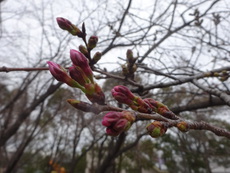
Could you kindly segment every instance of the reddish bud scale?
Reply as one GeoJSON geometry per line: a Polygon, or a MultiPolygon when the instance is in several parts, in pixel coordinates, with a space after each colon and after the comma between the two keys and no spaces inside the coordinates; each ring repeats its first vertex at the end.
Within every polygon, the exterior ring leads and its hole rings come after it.
{"type": "Polygon", "coordinates": [[[103,126],[107,127],[106,132],[108,135],[113,136],[117,136],[123,132],[128,130],[131,126],[135,120],[135,118],[133,114],[131,112],[127,111],[124,111],[120,112],[110,112],[106,114],[103,118],[102,125],[105,125],[103,126]]]}
{"type": "Polygon", "coordinates": [[[151,113],[152,111],[151,107],[139,97],[138,96],[135,100],[137,104],[138,108],[137,110],[138,112],[147,113],[151,113]]]}
{"type": "Polygon", "coordinates": [[[146,126],[146,128],[148,132],[151,137],[156,138],[161,136],[165,134],[167,130],[167,129],[164,124],[158,121],[155,121],[151,123],[146,126]]]}
{"type": "Polygon", "coordinates": [[[86,84],[85,87],[86,90],[85,93],[88,99],[93,103],[97,103],[101,105],[104,105],[105,103],[105,96],[102,90],[98,84],[96,83],[88,83],[90,84],[86,84]]]}
{"type": "Polygon", "coordinates": [[[177,123],[177,127],[180,131],[185,132],[187,132],[189,130],[188,125],[186,122],[182,121],[182,122],[177,123]]]}
{"type": "Polygon", "coordinates": [[[156,112],[165,117],[170,119],[177,120],[178,118],[173,112],[169,110],[167,106],[160,102],[154,100],[154,99],[151,98],[147,98],[143,100],[151,107],[152,111],[156,112]]]}

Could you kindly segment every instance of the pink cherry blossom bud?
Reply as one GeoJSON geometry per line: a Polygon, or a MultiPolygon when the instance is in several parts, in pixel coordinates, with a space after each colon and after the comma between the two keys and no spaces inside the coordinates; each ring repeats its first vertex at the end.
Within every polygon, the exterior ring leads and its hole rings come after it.
{"type": "Polygon", "coordinates": [[[155,121],[153,122],[149,124],[148,124],[146,128],[148,132],[151,137],[156,138],[161,136],[165,134],[167,130],[167,128],[164,123],[157,121],[155,121]]]}
{"type": "Polygon", "coordinates": [[[119,112],[110,112],[106,114],[103,118],[102,125],[106,126],[107,127],[108,127],[114,124],[118,121],[121,116],[121,113],[119,112]]]}
{"type": "Polygon", "coordinates": [[[129,129],[135,120],[135,118],[133,114],[131,112],[127,111],[124,111],[120,112],[110,112],[106,114],[103,118],[102,125],[104,125],[106,128],[107,126],[106,133],[111,136],[116,136],[129,129]]]}
{"type": "Polygon", "coordinates": [[[115,86],[112,90],[112,95],[115,97],[118,93],[121,94],[125,95],[127,97],[131,100],[134,100],[136,98],[134,94],[126,87],[121,85],[117,85],[119,86],[115,86]]]}
{"type": "Polygon", "coordinates": [[[61,67],[60,65],[50,61],[47,62],[47,63],[49,66],[49,70],[51,73],[55,78],[57,80],[61,82],[63,82],[72,87],[79,87],[79,84],[67,74],[67,70],[66,72],[65,68],[61,67]]]}
{"type": "Polygon", "coordinates": [[[151,107],[152,111],[157,112],[157,108],[158,104],[157,106],[157,101],[154,100],[154,99],[148,98],[143,99],[144,103],[145,102],[151,107]]]}
{"type": "Polygon", "coordinates": [[[111,91],[113,96],[118,102],[126,104],[131,108],[134,110],[144,113],[151,113],[152,111],[152,110],[149,105],[145,102],[139,97],[134,95],[127,87],[119,85],[120,86],[115,86],[111,91]]]}
{"type": "Polygon", "coordinates": [[[85,74],[91,81],[92,83],[94,82],[93,79],[93,74],[91,68],[90,68],[88,60],[81,52],[71,49],[70,52],[70,57],[74,65],[80,67],[85,74]]]}
{"type": "Polygon", "coordinates": [[[129,127],[129,126],[128,122],[129,124],[128,120],[124,119],[120,119],[115,123],[113,129],[114,127],[114,130],[119,131],[123,131],[127,128],[125,127],[129,127]]]}
{"type": "Polygon", "coordinates": [[[71,77],[81,85],[83,86],[87,83],[91,83],[90,79],[87,77],[80,67],[74,65],[70,67],[69,68],[69,72],[71,77]]]}
{"type": "Polygon", "coordinates": [[[133,103],[132,104],[133,101],[128,98],[127,95],[126,95],[122,93],[116,92],[112,89],[112,91],[111,91],[113,96],[118,102],[123,103],[128,105],[132,105],[133,103]]]}
{"type": "Polygon", "coordinates": [[[91,36],[88,41],[88,49],[91,50],[96,47],[98,41],[98,37],[96,36],[91,36]]]}
{"type": "Polygon", "coordinates": [[[81,39],[84,35],[80,30],[78,27],[73,24],[68,20],[64,18],[60,17],[56,18],[58,24],[61,29],[66,30],[70,33],[75,36],[81,37],[81,39]]]}

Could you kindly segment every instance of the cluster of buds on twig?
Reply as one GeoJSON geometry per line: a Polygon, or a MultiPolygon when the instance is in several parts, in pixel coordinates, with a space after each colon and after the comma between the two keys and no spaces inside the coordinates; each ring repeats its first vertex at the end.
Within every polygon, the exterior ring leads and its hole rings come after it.
{"type": "MultiPolygon", "coordinates": [[[[119,103],[123,103],[127,105],[132,109],[139,112],[144,113],[150,113],[155,112],[159,114],[168,119],[174,120],[178,120],[179,118],[171,111],[170,111],[168,107],[162,103],[154,100],[155,99],[149,98],[143,99],[133,94],[127,87],[119,85],[120,86],[115,86],[111,91],[113,96],[119,103]]],[[[152,137],[157,137],[161,136],[166,132],[167,128],[164,123],[156,121],[154,121],[154,122],[148,125],[146,129],[152,137]]],[[[183,130],[184,129],[180,130],[183,131],[183,130]]]]}
{"type": "Polygon", "coordinates": [[[151,113],[152,111],[152,110],[148,104],[142,99],[139,97],[134,95],[127,87],[120,85],[118,85],[113,88],[111,92],[113,96],[119,103],[123,103],[128,105],[131,108],[136,111],[144,113],[151,113]]]}
{"type": "Polygon", "coordinates": [[[134,78],[134,74],[137,69],[137,65],[135,64],[137,59],[138,58],[134,58],[132,50],[128,49],[126,53],[126,64],[123,64],[122,67],[122,71],[123,75],[127,78],[131,78],[132,79],[134,78]]]}
{"type": "Polygon", "coordinates": [[[167,118],[175,120],[178,119],[176,115],[171,111],[169,110],[167,106],[160,102],[153,100],[155,99],[149,98],[143,99],[133,94],[127,87],[120,85],[113,87],[112,91],[111,91],[113,96],[118,102],[126,104],[131,108],[136,111],[144,113],[150,113],[155,112],[167,118]]]}
{"type": "Polygon", "coordinates": [[[103,118],[102,125],[103,125],[108,128],[106,128],[106,133],[111,136],[117,136],[123,132],[128,130],[131,126],[135,120],[135,117],[132,112],[128,111],[116,112],[113,111],[106,114],[103,118]]]}
{"type": "Polygon", "coordinates": [[[86,56],[89,61],[90,61],[89,64],[92,65],[96,64],[101,58],[101,56],[102,56],[100,52],[96,52],[93,57],[91,60],[91,58],[90,51],[96,47],[98,42],[98,37],[96,36],[90,36],[87,43],[86,39],[86,35],[85,26],[83,22],[82,29],[81,31],[77,26],[73,24],[68,20],[64,18],[60,17],[59,17],[56,19],[58,24],[61,29],[66,30],[74,36],[78,36],[78,37],[82,38],[85,44],[85,46],[81,45],[79,47],[79,51],[86,56]]]}
{"type": "MultiPolygon", "coordinates": [[[[99,85],[95,82],[92,70],[94,64],[98,62],[102,56],[100,52],[96,52],[92,59],[90,54],[91,50],[95,48],[98,42],[98,37],[92,35],[86,42],[86,33],[84,23],[81,30],[75,25],[68,20],[60,17],[56,19],[60,28],[67,31],[73,35],[82,38],[86,46],[80,45],[79,47],[79,51],[75,50],[70,50],[70,56],[72,63],[68,70],[60,65],[50,61],[47,62],[51,73],[58,81],[63,82],[72,87],[81,89],[92,103],[97,103],[100,105],[105,105],[105,96],[99,85]]],[[[135,95],[125,86],[117,85],[111,91],[113,96],[119,103],[123,103],[127,105],[132,109],[137,112],[150,114],[154,112],[159,114],[168,119],[173,120],[178,120],[179,118],[171,111],[170,111],[166,105],[151,98],[147,98],[143,99],[139,96],[135,95]]],[[[106,133],[111,136],[116,136],[128,130],[136,120],[133,112],[116,110],[118,111],[111,111],[104,115],[102,123],[106,128],[106,133]]],[[[126,57],[126,64],[122,65],[123,71],[123,75],[127,78],[134,79],[134,74],[137,68],[136,62],[137,58],[134,58],[132,50],[127,50],[126,57]]],[[[167,122],[155,121],[149,124],[148,124],[146,128],[150,136],[157,137],[161,136],[166,133],[168,127],[169,127],[167,122]]],[[[68,99],[67,102],[77,109],[87,112],[91,112],[100,113],[102,109],[100,109],[96,106],[88,103],[73,99],[68,99]]],[[[175,125],[180,131],[185,132],[188,130],[188,126],[186,122],[181,121],[175,125]]],[[[55,168],[55,163],[50,164],[55,168]]]]}
{"type": "Polygon", "coordinates": [[[98,40],[98,37],[96,36],[91,36],[88,40],[88,42],[85,42],[86,46],[80,45],[79,47],[79,51],[87,57],[90,61],[90,65],[93,65],[97,63],[101,58],[102,54],[100,52],[96,52],[93,57],[92,59],[90,55],[91,50],[95,48],[97,44],[98,40]]]}
{"type": "Polygon", "coordinates": [[[70,49],[70,57],[72,61],[73,65],[69,68],[69,74],[68,74],[66,69],[60,66],[60,65],[50,61],[47,62],[49,66],[49,69],[51,73],[57,80],[65,83],[72,87],[75,87],[81,89],[92,103],[104,104],[105,100],[105,97],[103,92],[100,87],[94,80],[92,71],[89,65],[88,59],[80,52],[77,51],[72,49],[71,51],[70,49]]]}
{"type": "Polygon", "coordinates": [[[228,80],[229,76],[230,78],[230,73],[228,71],[224,70],[220,72],[209,72],[204,76],[209,77],[216,77],[221,81],[223,82],[224,81],[228,80]]]}
{"type": "Polygon", "coordinates": [[[100,87],[94,80],[93,74],[92,70],[90,66],[90,61],[94,64],[100,59],[101,55],[101,54],[97,52],[94,56],[95,60],[91,60],[90,51],[97,46],[98,38],[95,36],[91,36],[88,41],[87,43],[86,40],[86,34],[84,24],[82,26],[82,31],[75,25],[70,22],[69,20],[59,17],[58,16],[57,21],[57,22],[60,28],[64,30],[66,30],[73,35],[82,38],[85,43],[86,47],[82,46],[79,47],[80,51],[80,52],[76,50],[70,50],[70,56],[72,63],[73,63],[71,67],[69,67],[69,74],[66,69],[58,64],[54,63],[55,62],[48,61],[49,69],[51,73],[58,81],[63,82],[72,87],[75,87],[81,89],[92,103],[97,103],[102,105],[105,104],[105,97],[103,92],[100,87]]]}

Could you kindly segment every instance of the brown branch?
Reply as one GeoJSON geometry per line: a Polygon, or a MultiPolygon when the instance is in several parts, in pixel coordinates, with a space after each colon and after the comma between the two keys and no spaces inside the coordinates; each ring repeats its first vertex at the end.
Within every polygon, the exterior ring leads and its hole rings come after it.
{"type": "Polygon", "coordinates": [[[143,87],[142,85],[137,83],[134,81],[130,79],[125,78],[127,77],[122,77],[115,75],[112,74],[107,72],[95,69],[93,71],[106,75],[106,78],[111,78],[118,79],[119,80],[129,82],[127,83],[134,85],[132,86],[143,87]]]}
{"type": "Polygon", "coordinates": [[[31,68],[26,68],[28,67],[24,68],[11,68],[3,66],[3,67],[0,68],[0,72],[5,72],[20,71],[36,71],[49,70],[49,68],[47,67],[31,68]]]}
{"type": "MultiPolygon", "coordinates": [[[[212,132],[219,136],[223,136],[229,138],[230,140],[230,132],[225,130],[221,128],[216,127],[205,122],[190,122],[178,117],[179,118],[178,120],[174,120],[168,119],[156,113],[152,114],[139,113],[139,112],[132,111],[133,113],[136,117],[136,121],[151,120],[161,121],[165,123],[166,124],[168,128],[173,127],[173,126],[176,127],[179,122],[183,121],[187,123],[188,125],[188,129],[201,130],[207,130],[212,132]]],[[[107,105],[89,104],[90,103],[81,102],[82,105],[84,105],[84,107],[78,107],[78,109],[87,112],[91,112],[99,114],[100,113],[108,111],[116,111],[120,112],[125,110],[127,109],[123,109],[107,105]]]]}
{"type": "Polygon", "coordinates": [[[221,128],[216,127],[212,125],[211,125],[208,123],[201,121],[203,122],[193,122],[188,124],[189,129],[200,130],[207,130],[212,132],[218,136],[223,136],[228,138],[229,140],[230,138],[230,132],[221,128]]]}
{"type": "Polygon", "coordinates": [[[212,97],[212,98],[205,100],[199,101],[191,104],[187,104],[182,106],[176,106],[169,109],[176,114],[181,113],[179,112],[190,111],[201,109],[203,109],[209,107],[218,106],[222,106],[226,105],[226,103],[218,98],[219,97],[212,97]]]}
{"type": "Polygon", "coordinates": [[[196,79],[194,79],[193,82],[194,85],[203,90],[209,93],[218,97],[224,101],[229,107],[230,105],[230,95],[227,94],[221,91],[215,89],[209,88],[206,87],[198,83],[196,79]]]}
{"type": "MultiPolygon", "coordinates": [[[[143,86],[143,90],[150,90],[156,88],[164,88],[166,87],[178,85],[186,83],[191,82],[195,79],[199,79],[207,77],[213,77],[212,73],[213,75],[215,72],[230,71],[230,66],[226,66],[228,67],[219,68],[214,70],[212,70],[208,72],[203,72],[190,77],[180,78],[179,78],[176,80],[168,82],[155,84],[144,87],[143,86]]],[[[137,89],[133,89],[132,92],[136,92],[139,90],[137,89]]]]}
{"type": "MultiPolygon", "coordinates": [[[[156,43],[151,46],[153,47],[150,47],[138,62],[138,63],[142,63],[149,54],[162,43],[169,37],[174,34],[178,32],[184,28],[188,26],[194,22],[196,21],[196,19],[192,19],[194,20],[191,20],[178,27],[173,30],[168,30],[168,32],[156,43]]],[[[214,1],[209,7],[208,7],[204,13],[199,16],[202,17],[206,15],[207,13],[219,0],[214,1]]]]}

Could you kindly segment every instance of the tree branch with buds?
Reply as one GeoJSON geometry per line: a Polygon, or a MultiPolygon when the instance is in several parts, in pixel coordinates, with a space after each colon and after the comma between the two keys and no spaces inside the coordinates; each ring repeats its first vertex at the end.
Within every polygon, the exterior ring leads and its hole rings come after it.
{"type": "Polygon", "coordinates": [[[155,88],[162,88],[182,84],[187,82],[191,82],[198,87],[219,97],[229,105],[229,95],[213,89],[206,89],[196,81],[197,79],[215,77],[226,80],[229,76],[230,67],[219,68],[210,72],[202,73],[184,78],[176,78],[161,72],[156,69],[151,69],[141,65],[136,64],[138,57],[134,57],[132,51],[128,50],[126,54],[126,64],[122,65],[122,70],[124,77],[113,75],[106,72],[95,69],[94,65],[100,60],[102,54],[98,51],[91,57],[91,51],[97,46],[98,38],[97,36],[90,36],[87,42],[86,36],[85,25],[82,25],[82,31],[68,20],[60,17],[56,19],[60,28],[67,31],[74,36],[81,38],[86,46],[80,45],[78,50],[70,49],[70,57],[72,64],[70,67],[66,68],[54,62],[50,61],[47,62],[49,68],[44,67],[40,68],[10,68],[4,67],[0,68],[0,72],[21,71],[30,71],[49,70],[55,79],[66,84],[71,87],[80,89],[88,99],[90,103],[74,99],[68,99],[67,102],[75,108],[85,112],[92,112],[96,114],[104,113],[102,121],[102,125],[106,127],[106,134],[112,136],[117,136],[129,130],[134,123],[138,121],[153,121],[146,126],[147,133],[154,138],[164,135],[169,128],[175,127],[182,132],[186,132],[190,130],[205,130],[210,131],[219,136],[223,136],[230,139],[230,132],[221,128],[216,127],[208,123],[204,122],[188,121],[178,116],[164,104],[151,98],[145,98],[143,99],[133,93],[141,88],[143,90],[149,90],[155,88]],[[126,86],[118,85],[111,89],[111,94],[118,103],[127,105],[130,109],[124,109],[107,104],[104,92],[103,92],[101,87],[96,82],[94,78],[93,70],[109,77],[121,80],[125,80],[131,84],[139,88],[131,90],[126,86]],[[173,80],[169,82],[150,85],[144,87],[133,80],[137,67],[154,72],[155,73],[169,78],[173,80]]]}

